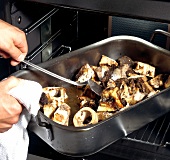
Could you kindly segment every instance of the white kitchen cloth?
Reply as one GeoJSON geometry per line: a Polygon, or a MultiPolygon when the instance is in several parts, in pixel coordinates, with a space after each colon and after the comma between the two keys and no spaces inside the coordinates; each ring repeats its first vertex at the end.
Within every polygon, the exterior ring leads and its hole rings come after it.
{"type": "Polygon", "coordinates": [[[18,87],[12,88],[9,92],[9,94],[14,97],[22,104],[23,104],[24,108],[20,116],[18,123],[14,124],[11,129],[3,133],[0,133],[0,160],[26,160],[27,158],[29,142],[29,138],[27,130],[27,126],[31,118],[31,115],[36,116],[40,107],[39,104],[39,100],[41,96],[42,90],[42,86],[38,83],[34,81],[24,80],[23,80],[20,85],[16,86],[18,87]]]}

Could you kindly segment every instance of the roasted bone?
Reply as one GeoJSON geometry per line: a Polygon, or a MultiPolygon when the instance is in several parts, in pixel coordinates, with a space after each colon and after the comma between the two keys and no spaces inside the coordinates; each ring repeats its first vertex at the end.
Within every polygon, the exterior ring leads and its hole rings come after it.
{"type": "Polygon", "coordinates": [[[58,102],[55,100],[52,101],[52,102],[44,105],[43,108],[44,115],[48,117],[48,118],[52,118],[53,115],[58,106],[58,102]]]}
{"type": "Polygon", "coordinates": [[[135,104],[143,99],[146,95],[146,94],[141,92],[135,85],[135,83],[133,84],[132,82],[131,85],[130,83],[131,87],[126,84],[125,81],[122,81],[122,83],[120,87],[119,94],[120,92],[120,97],[121,99],[126,101],[126,106],[129,106],[135,104]],[[132,84],[133,86],[132,88],[132,84]]]}
{"type": "Polygon", "coordinates": [[[58,101],[58,105],[60,105],[61,102],[65,102],[63,101],[68,98],[68,95],[66,93],[66,88],[62,87],[46,87],[44,88],[43,89],[44,94],[45,93],[49,100],[49,102],[53,100],[54,100],[58,101]]]}
{"type": "Polygon", "coordinates": [[[94,72],[92,68],[91,68],[89,64],[84,64],[86,65],[82,66],[80,70],[76,76],[78,82],[82,83],[88,81],[90,78],[91,80],[91,78],[94,74],[94,72]]]}
{"type": "Polygon", "coordinates": [[[168,76],[167,80],[165,82],[164,86],[165,88],[169,88],[170,86],[170,76],[168,76]]]}
{"type": "Polygon", "coordinates": [[[115,81],[115,80],[123,78],[127,78],[126,72],[128,71],[129,67],[129,65],[128,64],[124,64],[124,65],[115,69],[114,70],[111,76],[111,79],[115,81]]]}
{"type": "Polygon", "coordinates": [[[101,101],[99,104],[98,109],[97,107],[97,112],[114,112],[120,109],[118,108],[116,103],[114,99],[110,99],[109,101],[101,101]]]}
{"type": "Polygon", "coordinates": [[[88,107],[84,107],[82,108],[74,115],[73,119],[73,123],[75,127],[80,127],[85,126],[90,124],[94,124],[98,123],[98,118],[97,114],[92,108],[88,107]],[[87,117],[91,117],[91,118],[90,122],[86,123],[85,122],[86,118],[89,118],[87,117]]]}
{"type": "Polygon", "coordinates": [[[141,62],[135,62],[136,66],[136,68],[134,70],[135,72],[146,76],[153,77],[155,76],[155,67],[152,66],[148,64],[141,62]]]}
{"type": "Polygon", "coordinates": [[[100,66],[105,65],[112,66],[116,66],[114,67],[118,66],[118,64],[115,60],[108,57],[104,55],[102,55],[102,57],[99,63],[100,66]]]}
{"type": "Polygon", "coordinates": [[[153,85],[153,88],[158,88],[164,85],[162,84],[164,83],[163,80],[163,74],[160,74],[150,80],[149,82],[152,87],[153,85]]]}
{"type": "Polygon", "coordinates": [[[107,88],[112,88],[116,87],[116,84],[114,80],[110,79],[109,79],[107,83],[107,88]]]}
{"type": "Polygon", "coordinates": [[[104,90],[103,91],[101,97],[101,98],[97,111],[115,111],[116,109],[119,110],[119,109],[124,107],[121,102],[118,93],[119,88],[117,87],[113,88],[108,88],[104,90]]]}
{"type": "Polygon", "coordinates": [[[104,78],[106,71],[109,71],[109,67],[104,65],[104,66],[97,67],[95,70],[95,72],[96,72],[99,79],[99,80],[103,80],[101,79],[104,78]]]}
{"type": "Polygon", "coordinates": [[[66,103],[62,103],[57,109],[54,113],[54,115],[52,119],[54,121],[60,124],[68,126],[69,122],[70,110],[71,110],[70,105],[69,107],[66,103]]]}
{"type": "Polygon", "coordinates": [[[110,117],[114,115],[114,113],[112,112],[97,112],[98,117],[98,121],[102,121],[109,118],[110,117]]]}
{"type": "Polygon", "coordinates": [[[119,63],[119,66],[123,66],[124,64],[128,64],[131,68],[134,64],[134,63],[132,59],[130,57],[126,56],[121,56],[123,57],[118,58],[117,62],[119,63]]]}
{"type": "Polygon", "coordinates": [[[81,96],[80,98],[79,96],[80,102],[80,108],[86,107],[95,108],[96,106],[95,100],[85,96],[81,96]]]}

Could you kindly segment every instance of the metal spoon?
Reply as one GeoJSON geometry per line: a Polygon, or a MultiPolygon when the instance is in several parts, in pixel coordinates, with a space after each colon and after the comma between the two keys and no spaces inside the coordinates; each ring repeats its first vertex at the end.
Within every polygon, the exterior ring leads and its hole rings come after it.
{"type": "Polygon", "coordinates": [[[92,80],[90,79],[89,78],[88,83],[92,91],[96,93],[96,94],[100,96],[103,90],[102,87],[92,80]]]}
{"type": "Polygon", "coordinates": [[[29,66],[30,66],[40,71],[56,78],[66,82],[73,85],[78,86],[83,86],[89,84],[90,87],[92,91],[96,93],[98,95],[100,95],[102,91],[102,90],[101,86],[94,82],[95,81],[90,80],[86,82],[82,83],[76,82],[69,79],[63,77],[56,74],[41,67],[39,67],[39,66],[32,63],[28,61],[24,60],[22,62],[28,65],[29,66]]]}

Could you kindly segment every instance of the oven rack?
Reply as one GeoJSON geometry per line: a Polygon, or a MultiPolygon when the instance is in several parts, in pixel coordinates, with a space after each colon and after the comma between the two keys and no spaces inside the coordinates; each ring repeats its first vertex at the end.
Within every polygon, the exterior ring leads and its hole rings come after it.
{"type": "Polygon", "coordinates": [[[166,147],[170,145],[170,139],[169,141],[170,135],[169,137],[170,131],[170,112],[166,114],[152,122],[146,125],[140,129],[134,132],[123,138],[125,140],[127,140],[142,143],[151,145],[159,147],[166,147]]]}
{"type": "MultiPolygon", "coordinates": [[[[44,36],[48,36],[42,43],[40,39],[39,45],[37,40],[37,47],[32,49],[28,54],[26,58],[26,60],[32,61],[33,60],[40,55],[44,50],[48,48],[48,46],[52,44],[53,45],[52,50],[49,57],[48,56],[48,60],[56,56],[58,56],[65,53],[66,52],[70,52],[71,50],[71,46],[69,46],[77,40],[77,26],[78,12],[73,11],[72,10],[70,15],[65,15],[66,20],[62,20],[60,16],[63,12],[62,9],[51,7],[46,13],[41,15],[41,17],[37,20],[31,23],[26,27],[22,29],[25,33],[28,38],[31,34],[33,35],[39,32],[39,34],[43,34],[45,33],[41,33],[42,25],[45,23],[49,23],[49,19],[50,20],[52,21],[50,23],[54,24],[52,29],[51,27],[50,30],[49,35],[42,35],[44,36]],[[57,20],[59,21],[58,23],[54,22],[55,18],[59,18],[57,20]],[[67,34],[69,38],[64,38],[66,35],[67,34]],[[59,22],[63,25],[58,25],[59,22]],[[63,22],[66,21],[67,19],[67,22],[63,22]],[[55,24],[55,28],[54,26],[55,24]]],[[[23,15],[18,16],[17,14],[17,17],[22,17],[23,15]]],[[[32,46],[32,42],[29,43],[31,43],[30,46],[32,46]]],[[[48,25],[44,26],[47,27],[47,26],[48,25]]]]}

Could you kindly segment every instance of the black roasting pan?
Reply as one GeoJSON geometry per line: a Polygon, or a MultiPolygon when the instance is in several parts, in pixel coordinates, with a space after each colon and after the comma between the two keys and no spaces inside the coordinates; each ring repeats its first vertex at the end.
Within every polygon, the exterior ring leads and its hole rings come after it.
{"type": "MultiPolygon", "coordinates": [[[[122,111],[117,113],[112,117],[97,124],[79,128],[76,128],[72,126],[63,126],[54,122],[43,115],[43,113],[39,110],[38,116],[32,119],[27,128],[36,134],[56,151],[70,156],[77,157],[87,156],[96,153],[121,138],[138,129],[166,113],[170,110],[170,87],[153,96],[145,100],[122,111]]],[[[141,61],[153,65],[159,70],[156,71],[163,73],[170,73],[170,52],[149,42],[137,37],[129,36],[115,36],[74,51],[40,64],[40,66],[60,75],[74,80],[75,75],[82,65],[86,63],[93,65],[97,65],[100,59],[103,54],[111,58],[116,59],[124,55],[130,56],[133,60],[141,61]]],[[[58,86],[71,87],[69,84],[49,76],[30,67],[29,70],[21,70],[13,74],[14,76],[39,82],[43,87],[50,86],[58,86]]]]}

